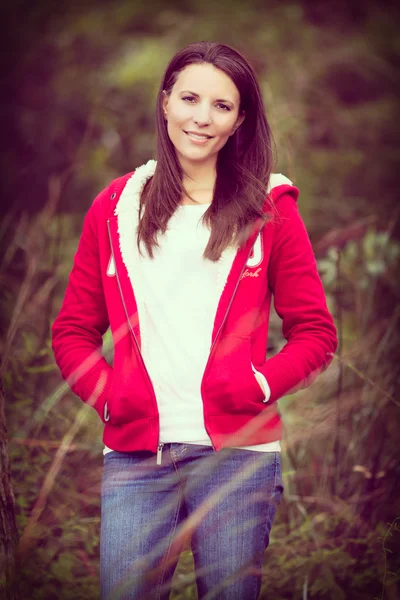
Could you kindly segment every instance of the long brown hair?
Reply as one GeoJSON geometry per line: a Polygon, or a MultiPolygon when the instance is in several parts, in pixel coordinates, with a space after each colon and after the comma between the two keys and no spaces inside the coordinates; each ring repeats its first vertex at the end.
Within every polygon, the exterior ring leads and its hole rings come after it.
{"type": "Polygon", "coordinates": [[[218,153],[217,164],[217,174],[212,203],[203,216],[203,222],[209,226],[211,231],[209,240],[203,255],[206,259],[217,261],[226,247],[233,243],[237,248],[245,242],[255,218],[269,218],[261,210],[268,197],[267,187],[272,168],[273,156],[271,146],[273,140],[266,116],[260,89],[253,69],[239,52],[224,44],[202,41],[189,44],[173,57],[167,67],[158,92],[156,110],[157,142],[157,165],[154,175],[146,183],[142,191],[140,214],[145,209],[139,221],[137,240],[139,251],[141,240],[145,245],[149,255],[153,259],[153,247],[158,246],[157,239],[158,231],[165,232],[170,218],[180,203],[184,189],[182,181],[183,175],[174,147],[169,137],[162,107],[163,89],[169,95],[180,72],[191,64],[209,63],[227,74],[236,86],[240,95],[239,115],[246,110],[246,116],[243,122],[218,153]]]}

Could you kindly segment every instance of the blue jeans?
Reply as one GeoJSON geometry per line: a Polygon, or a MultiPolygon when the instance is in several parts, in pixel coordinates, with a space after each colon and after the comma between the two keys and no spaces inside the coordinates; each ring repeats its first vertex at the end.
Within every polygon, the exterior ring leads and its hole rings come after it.
{"type": "Polygon", "coordinates": [[[269,537],[276,509],[283,492],[279,452],[266,453],[237,449],[224,449],[218,452],[207,446],[172,443],[164,445],[161,465],[156,465],[156,455],[149,452],[111,452],[105,455],[101,494],[101,541],[100,546],[101,600],[165,600],[169,598],[172,577],[181,551],[190,539],[193,554],[199,600],[257,600],[260,590],[263,553],[269,542],[269,537]]]}

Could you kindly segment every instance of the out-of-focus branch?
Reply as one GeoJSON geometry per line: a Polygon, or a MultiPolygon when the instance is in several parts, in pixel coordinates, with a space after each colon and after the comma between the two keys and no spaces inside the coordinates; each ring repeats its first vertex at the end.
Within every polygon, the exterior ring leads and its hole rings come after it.
{"type": "MultiPolygon", "coordinates": [[[[6,336],[3,351],[3,360],[1,368],[0,377],[7,369],[10,353],[15,337],[24,318],[23,314],[28,302],[34,292],[35,277],[37,275],[41,259],[48,246],[48,236],[47,229],[51,220],[54,216],[57,205],[60,197],[61,189],[60,181],[58,177],[53,177],[49,179],[48,193],[48,200],[45,207],[41,213],[28,224],[21,218],[21,225],[25,222],[26,227],[24,232],[19,227],[16,232],[12,245],[15,250],[20,246],[25,250],[26,266],[26,273],[23,281],[19,289],[14,308],[6,336]],[[24,234],[25,242],[23,242],[22,233],[24,234]]],[[[7,260],[13,259],[11,255],[7,260]]],[[[54,285],[54,280],[50,285],[54,285]]]]}

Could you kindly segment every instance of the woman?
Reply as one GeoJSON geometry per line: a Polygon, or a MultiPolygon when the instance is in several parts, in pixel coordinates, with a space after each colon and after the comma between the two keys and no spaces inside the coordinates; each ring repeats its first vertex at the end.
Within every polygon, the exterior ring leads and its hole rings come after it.
{"type": "Polygon", "coordinates": [[[172,574],[184,543],[191,537],[199,598],[250,599],[260,595],[262,555],[267,546],[275,512],[283,491],[280,467],[281,422],[276,400],[308,385],[330,363],[337,344],[336,329],[328,309],[309,238],[297,208],[298,189],[284,176],[272,174],[271,134],[254,70],[237,51],[219,43],[194,42],[176,54],[168,65],[157,98],[157,159],[112,182],[95,200],[86,217],[63,305],[53,325],[53,347],[58,366],[76,394],[96,409],[105,425],[101,526],[101,598],[168,598],[172,574]],[[272,293],[287,343],[280,352],[266,361],[269,313],[272,293]],[[115,347],[113,368],[101,356],[102,336],[110,325],[115,347]]]}

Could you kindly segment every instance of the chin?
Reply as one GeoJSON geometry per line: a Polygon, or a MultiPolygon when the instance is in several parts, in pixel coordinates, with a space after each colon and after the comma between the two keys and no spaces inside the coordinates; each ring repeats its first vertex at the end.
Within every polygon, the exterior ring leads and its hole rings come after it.
{"type": "Polygon", "coordinates": [[[191,155],[185,154],[178,154],[178,155],[182,160],[186,162],[190,162],[194,164],[198,164],[206,162],[212,159],[214,155],[214,154],[201,155],[197,154],[189,154],[191,155]]]}

